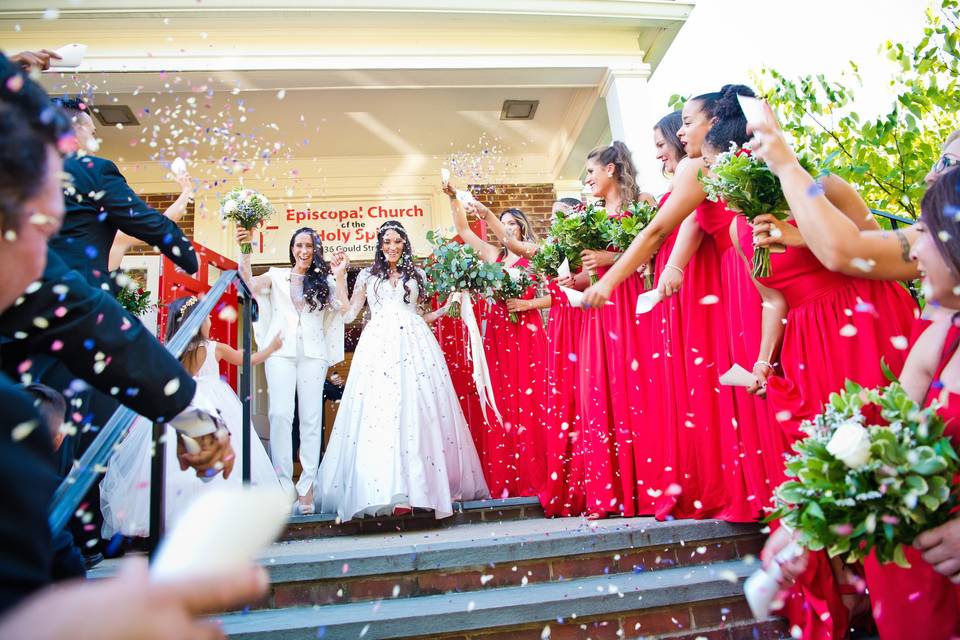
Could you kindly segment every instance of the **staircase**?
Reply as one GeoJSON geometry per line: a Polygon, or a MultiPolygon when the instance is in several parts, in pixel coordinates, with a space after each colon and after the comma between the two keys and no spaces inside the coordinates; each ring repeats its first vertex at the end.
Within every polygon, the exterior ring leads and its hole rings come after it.
{"type": "Polygon", "coordinates": [[[669,638],[689,640],[761,640],[790,637],[782,620],[753,621],[742,595],[742,582],[756,567],[755,560],[763,541],[759,526],[709,521],[657,522],[649,518],[617,519],[589,522],[579,518],[544,519],[535,499],[510,499],[459,503],[454,516],[438,522],[428,514],[338,524],[330,515],[293,518],[282,542],[273,545],[260,560],[270,573],[272,589],[263,601],[241,612],[221,616],[226,632],[234,639],[315,640],[400,638],[450,640],[501,640],[669,638]]]}

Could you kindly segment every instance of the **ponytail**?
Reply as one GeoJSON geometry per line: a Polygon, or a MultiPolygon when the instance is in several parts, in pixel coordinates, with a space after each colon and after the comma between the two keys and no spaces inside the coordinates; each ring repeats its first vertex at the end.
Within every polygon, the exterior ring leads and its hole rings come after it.
{"type": "Polygon", "coordinates": [[[587,159],[592,159],[602,166],[613,164],[615,168],[613,176],[617,181],[620,188],[621,206],[625,207],[637,201],[640,191],[636,178],[636,170],[632,160],[632,155],[628,147],[621,141],[615,141],[609,146],[596,148],[588,154],[587,159]]]}

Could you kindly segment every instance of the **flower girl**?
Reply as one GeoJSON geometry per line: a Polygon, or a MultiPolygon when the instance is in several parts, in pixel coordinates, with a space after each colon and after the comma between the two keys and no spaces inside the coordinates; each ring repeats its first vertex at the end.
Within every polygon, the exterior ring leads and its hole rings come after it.
{"type": "MultiPolygon", "coordinates": [[[[120,444],[101,483],[101,507],[104,517],[102,536],[108,540],[117,534],[133,537],[146,537],[149,532],[149,496],[151,464],[153,446],[151,423],[143,418],[138,418],[120,444]]],[[[206,318],[199,332],[188,345],[180,359],[184,366],[196,379],[197,389],[193,404],[214,410],[229,431],[234,451],[241,451],[242,405],[234,390],[220,378],[218,362],[224,360],[233,365],[242,365],[243,353],[226,345],[209,339],[210,319],[206,318]]],[[[193,470],[181,471],[177,456],[177,433],[168,425],[163,439],[165,448],[165,520],[168,527],[195,497],[209,485],[241,482],[239,469],[225,479],[221,473],[210,478],[198,478],[193,470]]],[[[262,444],[251,427],[251,480],[254,485],[279,485],[276,473],[262,444]]],[[[168,342],[196,308],[197,298],[190,296],[176,299],[168,306],[168,324],[165,338],[168,342]]],[[[251,355],[251,364],[256,365],[283,345],[278,335],[266,348],[251,355]]],[[[217,433],[202,438],[216,438],[217,433]]]]}

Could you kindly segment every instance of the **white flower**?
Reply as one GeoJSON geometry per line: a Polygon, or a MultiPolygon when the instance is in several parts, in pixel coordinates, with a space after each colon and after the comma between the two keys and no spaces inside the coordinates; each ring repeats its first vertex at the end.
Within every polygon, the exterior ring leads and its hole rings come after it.
{"type": "Polygon", "coordinates": [[[223,206],[222,211],[225,215],[229,215],[235,212],[237,208],[237,203],[234,199],[230,199],[225,202],[223,206]]]}
{"type": "Polygon", "coordinates": [[[517,268],[510,267],[504,269],[512,280],[516,281],[520,279],[521,275],[521,271],[517,268]]]}
{"type": "Polygon", "coordinates": [[[826,447],[828,452],[852,469],[857,469],[866,464],[870,456],[870,442],[868,430],[857,422],[849,421],[840,425],[834,433],[826,447]]]}

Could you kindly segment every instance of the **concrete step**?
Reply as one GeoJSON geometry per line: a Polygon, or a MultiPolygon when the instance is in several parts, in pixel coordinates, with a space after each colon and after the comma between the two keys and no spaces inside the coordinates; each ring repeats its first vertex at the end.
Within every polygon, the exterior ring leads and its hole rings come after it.
{"type": "MultiPolygon", "coordinates": [[[[225,631],[234,639],[315,640],[409,638],[473,638],[477,631],[508,633],[511,640],[526,638],[615,637],[662,637],[666,634],[700,633],[701,637],[729,638],[733,623],[751,628],[750,637],[760,629],[764,633],[782,633],[782,623],[765,620],[762,625],[751,624],[742,599],[742,580],[756,568],[741,559],[694,567],[679,567],[649,572],[613,574],[472,592],[380,600],[321,606],[295,607],[230,614],[222,617],[225,631]],[[590,636],[590,629],[602,629],[605,636],[590,636]]],[[[507,635],[480,635],[492,639],[507,635]]]]}
{"type": "Polygon", "coordinates": [[[293,516],[281,537],[284,541],[383,533],[439,529],[480,522],[501,522],[544,517],[539,501],[534,497],[511,498],[453,502],[454,515],[438,521],[431,512],[417,511],[406,516],[369,518],[340,522],[335,514],[318,514],[307,516],[293,516]]]}
{"type": "Polygon", "coordinates": [[[615,519],[592,522],[577,518],[517,521],[507,524],[488,522],[425,532],[401,532],[284,543],[272,546],[260,560],[271,576],[271,595],[258,607],[281,608],[302,605],[324,605],[381,599],[409,598],[456,592],[485,591],[508,586],[519,586],[620,573],[639,573],[742,559],[747,560],[759,553],[763,540],[759,525],[704,521],[657,522],[649,518],[615,519]]]}

